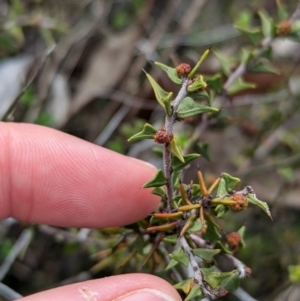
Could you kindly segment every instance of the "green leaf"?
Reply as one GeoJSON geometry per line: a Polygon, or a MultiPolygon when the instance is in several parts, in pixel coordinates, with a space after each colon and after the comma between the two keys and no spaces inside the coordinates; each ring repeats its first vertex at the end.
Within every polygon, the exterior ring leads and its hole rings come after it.
{"type": "Polygon", "coordinates": [[[176,157],[182,162],[184,163],[184,159],[182,153],[182,152],[179,147],[177,143],[176,142],[176,138],[174,137],[168,145],[167,147],[171,154],[176,157]]]}
{"type": "Polygon", "coordinates": [[[247,227],[243,226],[236,232],[239,233],[242,239],[240,243],[242,246],[243,247],[247,246],[246,245],[245,240],[244,242],[244,237],[246,228],[247,227]]]}
{"type": "Polygon", "coordinates": [[[229,208],[228,207],[221,204],[220,204],[215,208],[215,212],[218,214],[216,215],[219,219],[220,218],[226,214],[229,210],[229,208]]]}
{"type": "Polygon", "coordinates": [[[188,301],[199,297],[199,298],[204,297],[201,290],[199,285],[196,284],[192,289],[188,295],[184,300],[184,301],[188,301]]]}
{"type": "Polygon", "coordinates": [[[290,281],[294,283],[300,282],[300,265],[291,265],[288,267],[289,277],[290,281]]]}
{"type": "Polygon", "coordinates": [[[205,90],[201,90],[199,91],[193,92],[191,93],[190,91],[189,95],[192,99],[197,100],[201,100],[205,99],[209,104],[210,102],[210,96],[205,90]]]}
{"type": "Polygon", "coordinates": [[[178,238],[176,234],[171,235],[167,236],[162,240],[168,243],[170,243],[174,245],[177,243],[178,238]]]}
{"type": "Polygon", "coordinates": [[[220,253],[221,250],[219,249],[212,249],[196,248],[198,249],[193,249],[192,252],[194,255],[199,257],[203,259],[204,260],[208,260],[208,261],[213,259],[213,258],[216,254],[220,253]]]}
{"type": "Polygon", "coordinates": [[[165,191],[162,187],[154,187],[156,188],[152,189],[151,193],[155,195],[157,195],[161,197],[164,197],[166,192],[165,191]]]}
{"type": "Polygon", "coordinates": [[[220,284],[220,288],[221,287],[229,291],[235,291],[239,286],[239,276],[237,272],[236,272],[231,275],[223,280],[220,284]]]}
{"type": "Polygon", "coordinates": [[[227,192],[229,192],[235,189],[236,185],[240,182],[240,179],[232,176],[226,173],[222,173],[222,177],[225,181],[226,187],[227,192]]]}
{"type": "Polygon", "coordinates": [[[144,242],[143,236],[140,235],[139,234],[134,242],[134,248],[139,254],[143,255],[143,251],[145,244],[145,240],[144,242]]]}
{"type": "Polygon", "coordinates": [[[176,68],[173,68],[156,61],[153,63],[162,69],[162,70],[166,72],[168,76],[171,80],[173,82],[176,84],[181,84],[182,82],[181,78],[179,78],[177,73],[176,68]]]}
{"type": "Polygon", "coordinates": [[[232,66],[235,65],[236,61],[233,59],[223,55],[221,52],[215,51],[213,53],[217,58],[221,65],[222,70],[225,75],[228,76],[230,75],[232,66]]]}
{"type": "Polygon", "coordinates": [[[242,51],[241,61],[244,65],[248,65],[249,62],[253,56],[253,54],[252,50],[246,49],[248,48],[243,48],[242,51]]]}
{"type": "Polygon", "coordinates": [[[160,187],[166,184],[166,179],[162,171],[163,170],[158,170],[158,171],[152,180],[151,180],[143,185],[143,188],[156,187],[160,187]]]}
{"type": "Polygon", "coordinates": [[[153,224],[161,222],[163,220],[160,218],[158,218],[153,215],[152,215],[149,222],[151,226],[152,224],[153,226],[153,224]]]}
{"type": "Polygon", "coordinates": [[[288,19],[289,15],[284,6],[282,5],[281,0],[276,0],[277,8],[278,17],[280,21],[283,21],[288,19]]]}
{"type": "Polygon", "coordinates": [[[251,83],[245,82],[240,76],[227,90],[227,94],[230,95],[232,95],[245,90],[249,89],[253,89],[257,86],[253,83],[251,83]]]}
{"type": "Polygon", "coordinates": [[[205,76],[205,79],[207,83],[209,88],[213,90],[218,94],[220,94],[222,91],[222,77],[220,73],[216,73],[215,75],[211,76],[205,76]]]}
{"type": "MultiPolygon", "coordinates": [[[[210,272],[205,272],[204,274],[204,278],[213,288],[217,288],[219,287],[221,282],[227,278],[231,276],[232,276],[233,272],[220,272],[212,271],[210,272]]],[[[202,269],[201,269],[202,271],[204,270],[202,269]]],[[[235,271],[234,273],[236,273],[235,271]]]]}
{"type": "Polygon", "coordinates": [[[268,13],[264,10],[260,10],[258,13],[259,17],[260,17],[262,29],[262,34],[263,32],[264,37],[274,37],[275,33],[275,25],[273,21],[270,17],[268,13]]]}
{"type": "Polygon", "coordinates": [[[228,194],[228,192],[226,188],[226,183],[224,179],[222,177],[221,179],[218,187],[217,194],[216,193],[217,197],[223,197],[228,194]]]}
{"type": "Polygon", "coordinates": [[[243,10],[238,16],[235,21],[235,26],[237,26],[245,28],[250,27],[252,20],[252,13],[248,10],[243,10]]]}
{"type": "Polygon", "coordinates": [[[187,87],[188,92],[193,92],[204,89],[207,87],[207,84],[204,80],[202,75],[199,75],[194,81],[193,83],[188,86],[188,89],[187,87]]]}
{"type": "Polygon", "coordinates": [[[194,278],[189,278],[187,279],[182,281],[172,286],[176,289],[182,291],[187,295],[188,295],[191,290],[191,284],[195,283],[194,282],[194,278]]]}
{"type": "Polygon", "coordinates": [[[177,171],[181,170],[186,166],[192,162],[192,161],[201,156],[198,154],[188,154],[183,156],[184,162],[183,162],[176,157],[172,157],[172,163],[171,163],[173,171],[177,171]]]}
{"type": "Polygon", "coordinates": [[[168,270],[176,266],[179,262],[177,260],[171,259],[171,260],[167,266],[165,270],[168,270]]]}
{"type": "Polygon", "coordinates": [[[254,63],[256,64],[250,64],[249,68],[247,69],[251,72],[260,73],[270,73],[278,75],[280,74],[280,71],[271,64],[268,60],[264,58],[261,58],[254,63]]]}
{"type": "Polygon", "coordinates": [[[181,173],[181,170],[177,170],[179,171],[174,171],[172,174],[172,182],[175,188],[178,184],[179,186],[179,177],[181,173]]]}
{"type": "Polygon", "coordinates": [[[189,117],[203,113],[217,112],[219,111],[218,109],[203,105],[196,103],[191,97],[187,97],[183,99],[183,100],[180,104],[177,111],[177,117],[180,118],[185,118],[189,117]]]}
{"type": "Polygon", "coordinates": [[[189,228],[188,232],[190,233],[199,232],[202,228],[203,225],[202,224],[200,220],[201,219],[195,219],[197,220],[193,221],[192,226],[189,228]]]}
{"type": "Polygon", "coordinates": [[[261,41],[263,38],[262,32],[261,32],[259,28],[254,28],[242,27],[237,25],[233,26],[240,32],[246,36],[251,40],[253,44],[257,46],[261,41]]]}
{"type": "Polygon", "coordinates": [[[210,161],[209,150],[209,144],[206,142],[198,142],[196,145],[196,151],[200,154],[208,161],[210,161]]]}
{"type": "Polygon", "coordinates": [[[193,78],[196,73],[198,70],[203,61],[205,60],[208,55],[210,51],[210,49],[207,49],[202,55],[197,63],[190,73],[189,72],[188,78],[193,78]]]}
{"type": "Polygon", "coordinates": [[[187,267],[189,263],[189,259],[187,254],[183,251],[181,247],[180,247],[171,254],[169,254],[170,257],[175,260],[183,264],[187,267]]]}
{"type": "Polygon", "coordinates": [[[247,196],[247,200],[250,201],[248,202],[259,207],[272,219],[271,213],[268,206],[266,202],[263,202],[258,199],[257,198],[255,194],[248,194],[247,196]]]}
{"type": "Polygon", "coordinates": [[[207,229],[204,235],[203,236],[204,239],[211,242],[216,241],[220,239],[220,235],[218,230],[216,226],[208,219],[206,221],[207,225],[207,229]]]}
{"type": "Polygon", "coordinates": [[[220,249],[221,251],[221,253],[229,254],[232,255],[232,252],[224,246],[222,242],[219,240],[217,241],[216,242],[216,243],[214,247],[220,249]]]}
{"type": "Polygon", "coordinates": [[[160,87],[158,83],[154,80],[150,74],[146,73],[146,75],[154,91],[156,98],[156,99],[160,105],[164,108],[167,114],[170,114],[166,111],[168,111],[166,108],[166,103],[170,103],[171,99],[172,101],[173,92],[167,92],[160,87]]]}
{"type": "Polygon", "coordinates": [[[134,141],[135,141],[147,139],[154,139],[154,135],[156,134],[157,130],[151,125],[147,123],[146,123],[143,128],[142,131],[134,135],[127,140],[131,142],[134,141]]]}

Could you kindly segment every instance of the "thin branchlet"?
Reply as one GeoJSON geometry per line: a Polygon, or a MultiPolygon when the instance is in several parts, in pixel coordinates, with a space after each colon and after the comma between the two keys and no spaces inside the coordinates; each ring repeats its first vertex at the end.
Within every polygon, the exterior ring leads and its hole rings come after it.
{"type": "MultiPolygon", "coordinates": [[[[163,149],[163,165],[164,173],[166,180],[167,209],[168,212],[171,212],[172,208],[173,192],[172,173],[171,160],[171,154],[169,150],[168,149],[168,145],[169,144],[165,143],[163,149]]],[[[176,97],[173,103],[172,109],[172,113],[169,117],[168,114],[165,119],[165,125],[166,133],[168,136],[172,134],[174,122],[175,122],[178,108],[183,99],[186,97],[187,93],[188,80],[187,78],[183,78],[182,80],[182,84],[181,88],[176,97]]]]}

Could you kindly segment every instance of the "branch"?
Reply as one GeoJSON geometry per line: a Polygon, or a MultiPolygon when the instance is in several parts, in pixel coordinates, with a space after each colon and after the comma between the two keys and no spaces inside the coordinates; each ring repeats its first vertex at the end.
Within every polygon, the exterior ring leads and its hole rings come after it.
{"type": "Polygon", "coordinates": [[[188,256],[189,258],[189,262],[194,272],[194,278],[195,282],[199,285],[202,292],[205,296],[213,300],[219,297],[225,296],[227,293],[227,291],[221,288],[221,289],[214,290],[204,279],[203,273],[202,272],[192,252],[190,247],[187,242],[185,237],[181,236],[179,239],[179,244],[180,242],[181,247],[188,256]]]}
{"type": "MultiPolygon", "coordinates": [[[[168,144],[165,143],[163,149],[163,163],[164,173],[167,183],[166,182],[167,192],[167,204],[168,210],[170,213],[172,208],[171,204],[173,199],[173,185],[171,175],[172,175],[171,158],[171,154],[169,150],[168,149],[168,144]]],[[[165,121],[165,125],[166,133],[169,137],[171,135],[173,130],[173,126],[176,120],[176,112],[180,104],[187,94],[187,89],[188,81],[187,77],[182,79],[182,84],[181,88],[176,97],[173,103],[172,112],[171,116],[166,115],[165,121]]]]}
{"type": "Polygon", "coordinates": [[[16,259],[20,254],[29,244],[32,238],[32,233],[31,229],[25,229],[18,238],[14,245],[5,259],[3,263],[0,268],[0,282],[3,279],[16,259]]]}

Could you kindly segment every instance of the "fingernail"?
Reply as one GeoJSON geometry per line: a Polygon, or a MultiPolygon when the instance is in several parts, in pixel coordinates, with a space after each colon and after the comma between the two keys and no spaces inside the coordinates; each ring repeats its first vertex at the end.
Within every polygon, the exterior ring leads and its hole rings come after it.
{"type": "Polygon", "coordinates": [[[165,301],[177,301],[172,297],[163,292],[152,289],[142,289],[144,290],[140,290],[132,292],[124,296],[122,296],[115,301],[118,301],[165,301]]]}

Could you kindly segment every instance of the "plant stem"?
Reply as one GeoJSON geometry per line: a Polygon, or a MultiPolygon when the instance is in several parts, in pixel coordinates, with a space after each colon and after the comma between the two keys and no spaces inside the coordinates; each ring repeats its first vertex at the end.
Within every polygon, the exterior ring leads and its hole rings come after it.
{"type": "Polygon", "coordinates": [[[201,270],[192,252],[190,247],[187,242],[185,237],[181,236],[180,238],[179,236],[179,242],[181,246],[181,247],[188,256],[189,258],[189,262],[194,272],[194,276],[195,282],[197,282],[200,287],[203,294],[207,297],[213,300],[224,295],[225,293],[224,289],[218,290],[213,290],[213,288],[205,281],[201,270]]]}
{"type": "MultiPolygon", "coordinates": [[[[163,165],[164,173],[166,180],[167,209],[169,213],[172,209],[173,191],[172,175],[171,158],[171,154],[169,150],[168,149],[168,144],[164,144],[163,151],[163,165]]],[[[168,136],[172,134],[173,130],[173,126],[176,120],[177,110],[180,104],[187,94],[188,79],[187,78],[183,78],[182,80],[182,84],[181,88],[176,97],[173,103],[172,109],[172,113],[170,116],[166,115],[165,121],[165,125],[166,133],[168,136]]]]}

